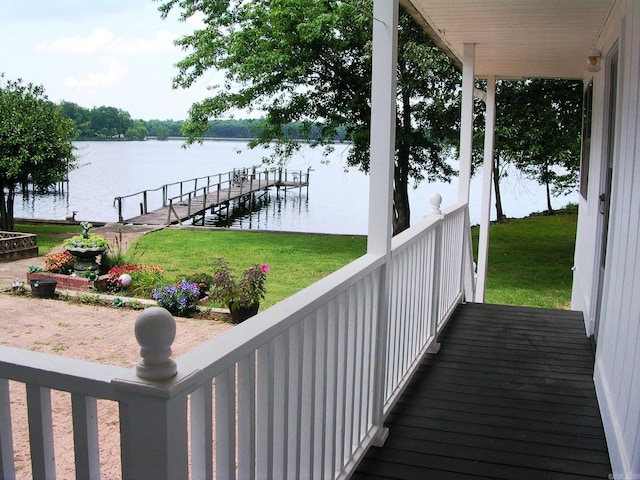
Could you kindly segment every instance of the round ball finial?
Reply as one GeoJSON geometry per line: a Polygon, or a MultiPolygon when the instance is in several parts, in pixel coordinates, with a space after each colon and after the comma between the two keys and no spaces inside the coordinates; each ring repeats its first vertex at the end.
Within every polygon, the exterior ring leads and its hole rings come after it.
{"type": "Polygon", "coordinates": [[[440,215],[442,213],[440,208],[442,201],[442,197],[438,192],[431,194],[430,198],[431,210],[431,214],[440,215]]]}
{"type": "Polygon", "coordinates": [[[159,307],[149,307],[139,314],[135,322],[134,330],[137,341],[141,348],[140,353],[141,359],[136,368],[136,374],[142,378],[152,380],[164,380],[175,376],[177,372],[177,365],[171,358],[171,346],[175,338],[176,326],[174,318],[166,309],[159,307]]]}

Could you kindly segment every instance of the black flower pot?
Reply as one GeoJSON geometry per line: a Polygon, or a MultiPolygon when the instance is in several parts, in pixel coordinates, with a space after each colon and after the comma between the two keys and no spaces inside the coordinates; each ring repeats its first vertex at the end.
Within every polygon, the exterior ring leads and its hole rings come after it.
{"type": "Polygon", "coordinates": [[[43,280],[37,279],[31,279],[30,282],[32,296],[40,298],[53,298],[57,284],[56,280],[47,279],[43,280]]]}
{"type": "Polygon", "coordinates": [[[259,303],[256,303],[248,307],[232,309],[230,305],[230,312],[232,321],[237,324],[241,323],[251,317],[257,315],[259,308],[259,303]]]}

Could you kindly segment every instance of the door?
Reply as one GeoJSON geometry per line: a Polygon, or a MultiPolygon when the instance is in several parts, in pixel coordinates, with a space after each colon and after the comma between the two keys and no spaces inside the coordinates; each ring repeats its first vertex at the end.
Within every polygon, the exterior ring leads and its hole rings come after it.
{"type": "Polygon", "coordinates": [[[606,269],[610,211],[611,204],[612,182],[614,163],[615,141],[615,128],[618,70],[618,54],[617,49],[610,57],[608,64],[607,93],[607,114],[608,120],[605,126],[607,128],[605,154],[602,159],[603,163],[601,171],[601,176],[599,200],[599,241],[600,245],[599,252],[599,261],[597,281],[596,310],[594,330],[594,338],[597,343],[598,334],[602,321],[602,314],[603,288],[606,269]]]}

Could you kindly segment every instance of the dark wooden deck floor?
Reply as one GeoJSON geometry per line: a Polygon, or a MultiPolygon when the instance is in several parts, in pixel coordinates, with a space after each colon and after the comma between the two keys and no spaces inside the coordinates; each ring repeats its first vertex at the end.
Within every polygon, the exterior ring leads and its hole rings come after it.
{"type": "Polygon", "coordinates": [[[582,315],[574,312],[468,303],[460,307],[441,336],[442,347],[438,355],[427,357],[386,422],[391,434],[383,447],[370,449],[353,479],[546,479],[607,478],[611,470],[592,379],[594,359],[589,339],[585,336],[582,315]]]}

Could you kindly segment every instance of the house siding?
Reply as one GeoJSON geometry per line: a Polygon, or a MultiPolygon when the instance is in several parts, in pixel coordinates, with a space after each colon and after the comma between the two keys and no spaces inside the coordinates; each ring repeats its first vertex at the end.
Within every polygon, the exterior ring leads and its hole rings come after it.
{"type": "MultiPolygon", "coordinates": [[[[640,225],[640,104],[640,1],[629,0],[617,3],[618,11],[611,17],[598,46],[604,54],[611,51],[617,41],[619,57],[615,147],[606,269],[597,346],[594,378],[611,457],[613,472],[616,478],[635,478],[640,472],[640,249],[638,242],[640,225]],[[616,38],[604,38],[607,31],[619,32],[616,38]]],[[[595,311],[597,286],[598,230],[598,196],[600,192],[601,164],[600,156],[604,154],[606,129],[605,94],[606,62],[603,62],[603,69],[594,79],[594,116],[588,198],[580,203],[579,225],[576,249],[576,271],[573,295],[573,308],[584,311],[587,332],[592,334],[595,311]]]]}

